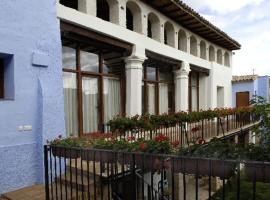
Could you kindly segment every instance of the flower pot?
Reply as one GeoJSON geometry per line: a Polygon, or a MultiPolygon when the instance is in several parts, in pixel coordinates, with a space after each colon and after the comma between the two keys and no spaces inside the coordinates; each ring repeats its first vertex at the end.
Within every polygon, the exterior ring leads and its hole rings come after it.
{"type": "Polygon", "coordinates": [[[115,162],[115,156],[113,152],[108,151],[104,151],[88,150],[83,150],[81,159],[87,161],[92,161],[106,163],[111,163],[115,162]]]}
{"type": "MultiPolygon", "coordinates": [[[[162,158],[159,157],[154,155],[142,154],[133,154],[119,153],[118,158],[118,162],[121,164],[125,164],[130,165],[135,164],[137,168],[139,168],[148,171],[154,171],[162,169],[162,158]],[[134,162],[133,160],[134,157],[134,162]]],[[[166,169],[170,168],[170,160],[166,160],[166,158],[163,162],[163,168],[166,169]]]]}
{"type": "Polygon", "coordinates": [[[54,157],[60,157],[68,159],[75,159],[80,157],[80,152],[78,150],[74,149],[56,147],[52,147],[52,153],[54,157]]]}
{"type": "Polygon", "coordinates": [[[174,171],[177,172],[191,174],[195,175],[196,174],[200,176],[208,176],[219,177],[222,179],[227,179],[234,175],[236,165],[234,162],[222,160],[215,160],[201,159],[195,158],[197,159],[191,158],[175,158],[174,163],[174,171]]]}
{"type": "Polygon", "coordinates": [[[253,163],[246,163],[245,166],[245,172],[247,176],[248,180],[253,181],[263,182],[270,183],[270,163],[263,163],[255,162],[253,163]]]}

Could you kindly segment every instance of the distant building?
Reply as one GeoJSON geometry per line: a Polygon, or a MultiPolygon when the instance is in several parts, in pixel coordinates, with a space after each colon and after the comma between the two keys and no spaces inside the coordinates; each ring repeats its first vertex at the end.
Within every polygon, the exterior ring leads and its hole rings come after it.
{"type": "Polygon", "coordinates": [[[270,96],[270,86],[269,88],[270,82],[270,77],[268,76],[249,75],[246,75],[242,76],[233,76],[232,83],[232,103],[233,107],[238,106],[243,106],[249,103],[249,99],[250,101],[252,99],[254,95],[261,96],[268,102],[269,102],[270,96]]]}

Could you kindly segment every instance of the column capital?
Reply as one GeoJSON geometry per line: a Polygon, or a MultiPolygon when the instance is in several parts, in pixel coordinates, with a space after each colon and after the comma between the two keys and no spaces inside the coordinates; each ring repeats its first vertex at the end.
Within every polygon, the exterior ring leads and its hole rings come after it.
{"type": "Polygon", "coordinates": [[[189,72],[190,72],[190,68],[189,63],[185,62],[182,62],[181,67],[181,68],[175,71],[174,70],[175,76],[176,79],[183,78],[188,78],[189,72]]]}
{"type": "Polygon", "coordinates": [[[145,48],[141,47],[137,45],[133,47],[133,50],[131,56],[130,56],[126,58],[125,57],[126,69],[142,69],[142,66],[143,62],[148,58],[145,55],[145,48]]]}
{"type": "Polygon", "coordinates": [[[144,57],[132,56],[130,56],[126,58],[125,61],[126,65],[125,66],[126,69],[142,69],[142,65],[146,58],[144,57]]]}

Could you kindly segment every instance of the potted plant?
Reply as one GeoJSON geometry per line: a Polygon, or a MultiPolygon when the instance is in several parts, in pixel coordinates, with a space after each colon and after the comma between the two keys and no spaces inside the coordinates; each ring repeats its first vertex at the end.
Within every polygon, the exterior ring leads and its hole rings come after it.
{"type": "Polygon", "coordinates": [[[216,138],[212,139],[208,144],[203,139],[199,138],[197,143],[187,148],[180,149],[179,154],[183,157],[177,158],[176,156],[174,163],[175,163],[174,168],[177,171],[182,173],[195,174],[203,176],[216,176],[225,179],[231,177],[234,173],[236,165],[234,161],[231,161],[238,158],[238,153],[236,145],[230,144],[229,142],[221,140],[216,138]]]}
{"type": "Polygon", "coordinates": [[[158,134],[153,140],[142,140],[138,142],[137,151],[140,153],[135,155],[135,164],[141,168],[145,169],[146,170],[158,170],[164,168],[169,168],[170,166],[170,159],[167,158],[163,155],[170,154],[173,152],[173,146],[168,137],[162,134],[158,134]]]}
{"type": "Polygon", "coordinates": [[[52,152],[53,156],[62,157],[70,159],[75,159],[80,157],[80,152],[76,148],[82,147],[83,144],[83,140],[81,138],[70,136],[72,137],[62,138],[62,136],[60,135],[55,139],[47,143],[51,145],[52,152]]]}
{"type": "Polygon", "coordinates": [[[115,142],[115,139],[111,137],[110,138],[104,137],[98,137],[100,138],[91,139],[84,143],[84,149],[82,155],[82,160],[100,162],[110,162],[110,163],[114,162],[114,152],[112,152],[113,146],[115,142]]]}

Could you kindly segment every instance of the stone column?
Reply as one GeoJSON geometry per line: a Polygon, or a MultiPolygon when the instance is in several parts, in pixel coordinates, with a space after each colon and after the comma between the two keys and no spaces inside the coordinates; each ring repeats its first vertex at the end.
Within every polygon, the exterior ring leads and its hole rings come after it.
{"type": "Polygon", "coordinates": [[[141,48],[141,49],[137,47],[133,49],[133,54],[125,59],[126,67],[125,65],[126,73],[126,114],[130,116],[133,116],[137,114],[141,115],[142,113],[142,81],[143,65],[142,65],[146,58],[145,55],[145,49],[141,48]]]}
{"type": "Polygon", "coordinates": [[[181,67],[179,70],[175,71],[175,108],[176,112],[179,111],[188,111],[188,90],[189,76],[190,68],[189,63],[183,62],[182,61],[181,67]]]}
{"type": "Polygon", "coordinates": [[[91,15],[96,16],[97,1],[95,0],[78,0],[78,10],[84,13],[91,15]]]}

